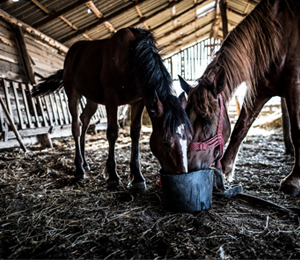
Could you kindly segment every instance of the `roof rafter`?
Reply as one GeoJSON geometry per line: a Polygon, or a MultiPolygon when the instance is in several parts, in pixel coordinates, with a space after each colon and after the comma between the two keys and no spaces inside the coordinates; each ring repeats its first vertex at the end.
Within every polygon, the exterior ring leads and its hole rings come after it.
{"type": "MultiPolygon", "coordinates": [[[[196,8],[200,8],[208,3],[207,2],[211,1],[210,0],[205,0],[198,4],[195,4],[191,7],[187,9],[183,12],[174,16],[170,19],[164,22],[158,26],[151,28],[151,31],[157,30],[158,29],[172,21],[172,20],[180,18],[187,13],[192,10],[196,8]]],[[[180,29],[183,26],[176,26],[176,30],[180,29]]]]}
{"type": "MultiPolygon", "coordinates": [[[[78,31],[78,27],[77,27],[68,20],[62,15],[58,17],[63,21],[69,26],[75,30],[78,31]]],[[[38,1],[36,0],[30,0],[46,13],[49,14],[50,14],[50,11],[38,1]]],[[[86,34],[82,34],[86,39],[91,40],[93,40],[86,34]]],[[[91,7],[93,4],[93,2],[92,1],[88,1],[92,3],[91,7]]],[[[95,5],[94,7],[96,8],[95,5]]]]}
{"type": "MultiPolygon", "coordinates": [[[[194,34],[195,34],[196,38],[200,37],[198,36],[200,35],[197,35],[200,31],[209,26],[210,26],[213,20],[210,21],[204,25],[200,27],[196,30],[184,35],[184,36],[172,41],[166,45],[160,46],[163,48],[169,45],[174,45],[188,37],[194,34]]],[[[158,41],[160,40],[159,38],[158,41]]]]}
{"type": "MultiPolygon", "coordinates": [[[[90,30],[93,29],[99,25],[119,15],[124,12],[126,12],[132,8],[136,8],[135,7],[137,3],[135,2],[136,3],[132,3],[125,7],[107,16],[105,16],[101,17],[98,21],[91,24],[85,27],[78,30],[78,32],[74,33],[71,34],[59,40],[63,43],[73,38],[75,38],[79,35],[77,34],[81,34],[85,33],[90,30]]],[[[146,1],[147,0],[139,0],[138,2],[139,4],[146,1]]]]}
{"type": "Polygon", "coordinates": [[[76,2],[59,11],[49,15],[48,17],[40,21],[33,24],[32,27],[37,28],[37,29],[46,24],[52,21],[60,16],[65,14],[88,2],[90,1],[88,0],[80,0],[76,2]]]}
{"type": "MultiPolygon", "coordinates": [[[[166,33],[161,37],[157,39],[160,40],[161,40],[165,38],[174,33],[176,33],[180,30],[193,24],[193,23],[197,24],[197,20],[199,25],[199,21],[200,21],[205,18],[203,17],[199,17],[201,18],[196,18],[196,21],[195,19],[189,20],[191,21],[184,24],[179,25],[181,26],[175,28],[172,30],[166,33]]],[[[199,27],[198,25],[196,26],[195,27],[195,31],[200,28],[199,27]]],[[[213,11],[210,12],[210,13],[206,13],[208,14],[212,13],[213,11]]],[[[181,36],[180,38],[182,38],[181,36]]]]}

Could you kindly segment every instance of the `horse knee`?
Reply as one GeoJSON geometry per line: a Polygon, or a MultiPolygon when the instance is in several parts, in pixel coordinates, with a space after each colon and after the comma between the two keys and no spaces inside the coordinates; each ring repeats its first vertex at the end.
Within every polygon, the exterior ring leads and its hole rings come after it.
{"type": "Polygon", "coordinates": [[[107,130],[107,138],[109,141],[113,141],[117,140],[117,137],[118,139],[119,133],[118,128],[114,128],[108,127],[107,130]]]}

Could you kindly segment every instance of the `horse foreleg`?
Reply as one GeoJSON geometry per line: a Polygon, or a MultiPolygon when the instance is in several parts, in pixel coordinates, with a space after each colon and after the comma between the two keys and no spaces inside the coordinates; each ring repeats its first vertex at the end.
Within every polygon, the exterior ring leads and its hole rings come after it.
{"type": "Polygon", "coordinates": [[[287,194],[294,196],[300,196],[300,113],[299,115],[300,107],[300,102],[299,98],[300,94],[300,83],[298,88],[289,88],[292,89],[296,89],[298,90],[291,93],[287,93],[286,100],[287,105],[290,118],[291,128],[291,134],[294,147],[294,151],[295,159],[294,166],[292,171],[286,178],[281,181],[280,186],[280,190],[287,194]]]}
{"type": "Polygon", "coordinates": [[[251,108],[246,108],[247,106],[245,100],[242,108],[241,113],[236,123],[233,131],[231,135],[229,144],[227,148],[221,161],[222,167],[223,172],[227,180],[232,181],[234,177],[235,162],[240,145],[247,134],[249,129],[261,110],[264,105],[270,98],[263,97],[258,95],[254,100],[251,108]]]}
{"type": "Polygon", "coordinates": [[[66,91],[68,98],[69,107],[72,118],[72,133],[75,143],[75,159],[74,163],[76,167],[76,171],[74,175],[76,179],[81,179],[85,178],[85,172],[83,168],[81,152],[79,138],[80,140],[80,129],[81,123],[79,119],[78,107],[79,101],[81,97],[77,92],[73,91],[66,91]]]}
{"type": "Polygon", "coordinates": [[[116,105],[109,103],[110,104],[106,104],[107,118],[107,137],[109,145],[109,153],[108,158],[106,164],[106,169],[109,176],[107,182],[108,186],[110,187],[114,187],[120,185],[121,185],[120,178],[117,173],[116,171],[115,154],[115,143],[118,137],[118,128],[117,113],[118,109],[117,105],[116,105]]]}
{"type": "Polygon", "coordinates": [[[131,105],[131,127],[130,134],[132,142],[131,151],[130,170],[131,168],[131,185],[132,189],[141,190],[143,190],[142,191],[146,189],[146,185],[145,180],[143,176],[140,171],[139,154],[139,144],[140,134],[142,122],[142,113],[144,108],[144,104],[142,100],[131,105]]]}
{"type": "Polygon", "coordinates": [[[89,170],[90,170],[89,164],[87,162],[85,156],[85,137],[87,129],[88,129],[91,117],[93,116],[97,109],[98,105],[98,104],[91,101],[87,99],[87,103],[84,109],[82,114],[80,115],[80,119],[82,123],[82,129],[80,139],[81,152],[83,163],[83,165],[84,169],[89,170]]]}
{"type": "Polygon", "coordinates": [[[287,107],[285,98],[281,98],[282,119],[283,134],[285,146],[286,154],[294,155],[294,149],[291,138],[290,133],[290,120],[287,107]]]}

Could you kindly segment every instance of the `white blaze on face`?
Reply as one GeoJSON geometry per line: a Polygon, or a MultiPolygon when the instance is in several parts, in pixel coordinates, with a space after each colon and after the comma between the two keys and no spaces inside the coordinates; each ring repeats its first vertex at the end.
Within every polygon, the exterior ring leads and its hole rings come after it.
{"type": "Polygon", "coordinates": [[[183,124],[179,126],[178,127],[176,133],[180,135],[179,142],[181,148],[182,154],[183,163],[185,172],[189,171],[188,170],[188,166],[187,153],[187,140],[184,140],[183,138],[183,134],[185,129],[185,125],[183,124]]]}

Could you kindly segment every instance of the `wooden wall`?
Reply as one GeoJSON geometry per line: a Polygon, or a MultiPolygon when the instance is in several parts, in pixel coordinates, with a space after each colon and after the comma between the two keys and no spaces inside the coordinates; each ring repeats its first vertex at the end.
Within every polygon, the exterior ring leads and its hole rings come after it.
{"type": "MultiPolygon", "coordinates": [[[[65,54],[47,44],[36,39],[27,33],[23,33],[19,27],[0,19],[0,96],[4,102],[15,125],[25,144],[37,142],[39,135],[49,135],[49,137],[59,137],[71,134],[70,126],[71,122],[71,118],[67,103],[67,96],[63,90],[48,96],[32,99],[29,94],[33,84],[38,83],[41,79],[63,68],[65,54]]],[[[19,146],[8,120],[0,103],[0,149],[19,146]]],[[[101,129],[106,127],[106,112],[104,106],[99,106],[99,108],[91,120],[91,124],[97,124],[97,128],[101,129]]],[[[83,97],[79,108],[82,112],[86,102],[83,97]]]]}

